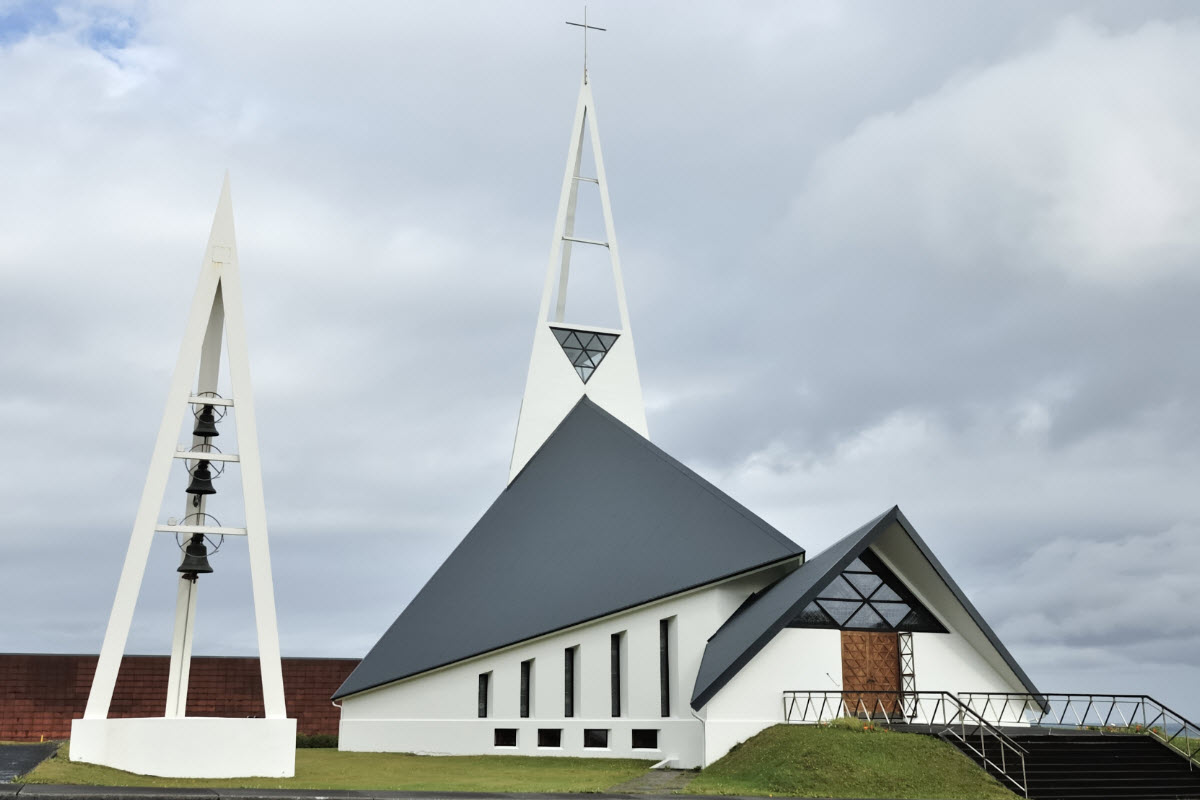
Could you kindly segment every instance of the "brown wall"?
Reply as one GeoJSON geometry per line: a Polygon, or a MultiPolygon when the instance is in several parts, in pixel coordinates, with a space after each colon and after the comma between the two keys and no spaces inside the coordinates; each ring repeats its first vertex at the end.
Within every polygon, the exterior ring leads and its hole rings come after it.
{"type": "MultiPolygon", "coordinates": [[[[0,654],[0,740],[31,741],[69,738],[71,720],[83,715],[97,659],[96,655],[0,654]]],[[[261,717],[264,713],[258,658],[193,657],[186,710],[189,716],[261,717]]],[[[340,711],[331,704],[330,697],[358,663],[358,659],[283,658],[282,667],[288,717],[296,718],[299,734],[337,734],[340,711]]],[[[164,715],[170,658],[163,656],[127,656],[123,659],[110,709],[110,717],[151,717],[164,715]]]]}

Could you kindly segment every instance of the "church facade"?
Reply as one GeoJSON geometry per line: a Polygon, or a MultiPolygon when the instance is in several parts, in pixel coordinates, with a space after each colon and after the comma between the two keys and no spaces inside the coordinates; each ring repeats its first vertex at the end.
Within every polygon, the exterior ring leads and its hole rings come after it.
{"type": "Polygon", "coordinates": [[[898,508],[891,508],[811,559],[796,543],[649,441],[590,86],[585,76],[577,108],[508,486],[334,695],[341,708],[339,748],[354,751],[643,758],[683,768],[708,765],[750,735],[785,720],[785,691],[820,690],[873,698],[920,690],[1036,693],[1036,688],[898,508]],[[572,247],[606,247],[616,291],[619,326],[610,328],[565,321],[572,247]],[[606,239],[590,240],[575,236],[575,207],[581,184],[599,190],[606,239]],[[590,137],[594,175],[582,173],[585,136],[590,137]]]}

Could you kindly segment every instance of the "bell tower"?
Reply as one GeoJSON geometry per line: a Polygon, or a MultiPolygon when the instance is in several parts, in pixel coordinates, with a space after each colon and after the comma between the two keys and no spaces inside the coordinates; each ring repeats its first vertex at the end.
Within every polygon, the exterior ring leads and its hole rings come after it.
{"type": "Polygon", "coordinates": [[[285,777],[293,776],[296,720],[286,718],[278,633],[267,539],[266,518],[229,182],[226,174],[161,423],[83,718],[72,721],[70,760],[100,764],[143,774],[186,778],[285,777]],[[264,711],[264,718],[187,717],[188,686],[199,581],[214,570],[208,558],[226,537],[246,537],[257,633],[264,711]],[[162,718],[109,718],[109,710],[154,536],[171,535],[183,552],[175,574],[177,597],[167,696],[162,718]],[[208,506],[227,467],[239,475],[245,526],[223,526],[208,506]],[[159,521],[172,464],[182,464],[189,474],[182,516],[159,521]],[[217,392],[222,343],[228,359],[229,397],[217,392]],[[177,444],[181,429],[190,435],[190,443],[177,444]],[[220,434],[231,422],[236,422],[234,436],[220,434]]]}
{"type": "Polygon", "coordinates": [[[585,62],[584,77],[579,92],[541,302],[534,334],[531,359],[517,427],[509,475],[510,483],[580,398],[585,395],[643,436],[648,434],[633,337],[627,306],[592,93],[585,62]],[[617,327],[598,326],[568,315],[568,295],[573,253],[577,247],[606,250],[616,302],[617,327]],[[576,212],[581,190],[598,193],[604,236],[602,240],[576,236],[576,212]],[[594,175],[582,173],[585,139],[591,150],[594,175]]]}

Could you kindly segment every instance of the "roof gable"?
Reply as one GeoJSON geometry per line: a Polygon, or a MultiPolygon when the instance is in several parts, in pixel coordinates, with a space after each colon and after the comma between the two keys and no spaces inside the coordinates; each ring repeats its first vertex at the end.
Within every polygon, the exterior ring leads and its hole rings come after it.
{"type": "Polygon", "coordinates": [[[692,708],[699,710],[791,621],[815,599],[825,586],[835,579],[872,544],[886,534],[897,531],[903,534],[941,581],[1010,670],[1029,692],[1037,694],[1036,688],[991,628],[967,598],[896,506],[837,542],[746,602],[709,640],[698,673],[691,701],[692,708]]]}
{"type": "Polygon", "coordinates": [[[335,698],[359,692],[804,553],[803,549],[584,396],[335,693],[335,698]]]}

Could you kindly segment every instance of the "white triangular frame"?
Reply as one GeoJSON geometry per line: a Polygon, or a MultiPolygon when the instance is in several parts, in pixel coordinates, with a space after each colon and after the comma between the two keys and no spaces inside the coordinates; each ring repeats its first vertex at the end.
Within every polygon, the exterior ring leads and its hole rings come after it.
{"type": "Polygon", "coordinates": [[[585,75],[580,90],[568,148],[568,155],[534,339],[534,345],[514,443],[509,480],[514,478],[581,396],[586,395],[643,436],[648,436],[645,413],[610,201],[591,86],[585,75]],[[575,245],[607,247],[621,326],[615,329],[564,322],[572,250],[575,245]],[[552,326],[588,331],[619,334],[619,338],[586,385],[579,378],[550,330],[552,326]],[[574,237],[576,207],[580,182],[594,182],[598,185],[606,240],[602,243],[574,237]],[[593,178],[580,174],[585,134],[589,137],[596,174],[593,178]]]}
{"type": "MultiPolygon", "coordinates": [[[[295,720],[287,720],[259,452],[229,180],[226,173],[170,389],[83,718],[73,725],[71,758],[152,774],[188,777],[290,776],[294,772],[295,720]],[[196,582],[180,576],[167,699],[163,719],[107,719],[154,535],[155,533],[246,535],[261,674],[265,719],[244,719],[185,717],[196,601],[196,582]],[[201,394],[217,389],[223,332],[226,342],[231,396],[215,403],[235,409],[237,454],[228,454],[222,459],[239,463],[246,528],[206,527],[197,532],[191,524],[160,524],[166,488],[174,462],[185,455],[177,440],[186,415],[201,402],[201,394]],[[196,740],[205,741],[199,758],[179,759],[173,753],[183,752],[196,740]],[[225,739],[227,744],[213,744],[214,734],[225,739]],[[282,747],[290,735],[290,747],[282,747]]],[[[199,504],[188,511],[203,512],[205,498],[199,495],[199,504]]],[[[204,441],[194,436],[193,445],[204,441]]]]}

